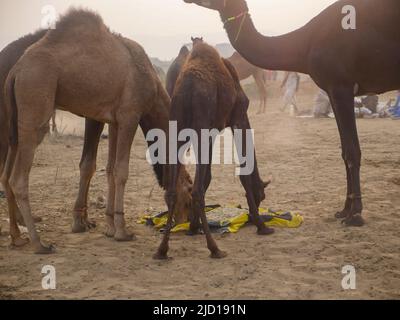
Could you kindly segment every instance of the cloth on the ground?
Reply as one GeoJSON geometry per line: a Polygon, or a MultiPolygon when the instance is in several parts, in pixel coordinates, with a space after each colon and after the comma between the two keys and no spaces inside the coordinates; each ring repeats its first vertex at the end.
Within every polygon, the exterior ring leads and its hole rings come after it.
{"type": "Polygon", "coordinates": [[[399,93],[396,102],[394,106],[390,107],[389,112],[393,118],[398,119],[400,119],[400,91],[399,93]]]}
{"type": "MultiPolygon", "coordinates": [[[[214,206],[207,206],[205,209],[207,216],[208,223],[212,232],[217,233],[236,233],[250,221],[249,215],[249,211],[238,206],[221,207],[219,204],[214,206]]],[[[270,209],[266,209],[260,208],[259,211],[261,218],[268,227],[299,228],[305,220],[300,214],[286,211],[278,211],[270,209]]],[[[143,216],[138,222],[140,224],[144,224],[161,230],[167,225],[167,212],[164,212],[156,214],[143,216]]],[[[189,222],[174,227],[170,232],[188,231],[190,226],[189,222]]]]}

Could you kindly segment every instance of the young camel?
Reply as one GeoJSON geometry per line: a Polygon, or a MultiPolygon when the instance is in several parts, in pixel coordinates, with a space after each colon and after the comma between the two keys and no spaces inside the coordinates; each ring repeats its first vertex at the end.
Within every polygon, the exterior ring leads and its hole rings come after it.
{"type": "MultiPolygon", "coordinates": [[[[241,87],[237,74],[233,66],[226,60],[221,58],[216,50],[207,44],[197,41],[182,70],[176,84],[171,106],[170,121],[177,121],[178,132],[184,129],[194,129],[200,139],[202,129],[216,129],[220,131],[228,127],[232,129],[241,129],[242,150],[246,150],[246,130],[251,128],[247,114],[249,101],[241,87]]],[[[200,140],[197,146],[199,150],[195,150],[197,160],[195,181],[193,187],[192,198],[193,212],[190,217],[192,235],[199,232],[199,218],[207,239],[207,245],[211,253],[211,258],[222,258],[227,255],[220,250],[211,235],[204,210],[205,204],[205,194],[210,184],[211,180],[212,140],[208,152],[208,164],[201,163],[202,155],[201,146],[210,142],[200,140]]],[[[260,178],[255,157],[254,149],[254,169],[250,175],[241,175],[240,180],[246,192],[246,196],[249,207],[252,222],[256,224],[259,235],[268,235],[274,232],[269,228],[261,221],[258,211],[259,205],[265,198],[264,190],[268,184],[263,182],[260,178]]],[[[157,252],[154,256],[155,259],[167,259],[168,245],[172,223],[173,212],[176,204],[176,183],[180,166],[179,161],[178,164],[170,164],[166,199],[169,211],[167,227],[163,239],[157,252]]],[[[178,142],[178,151],[184,143],[178,142]]]]}
{"type": "MultiPolygon", "coordinates": [[[[137,127],[141,125],[145,133],[152,128],[158,128],[167,132],[170,99],[159,81],[150,61],[142,48],[134,42],[111,33],[98,15],[88,11],[72,10],[60,20],[55,30],[50,30],[41,41],[30,47],[9,74],[6,84],[6,118],[7,130],[10,134],[9,148],[6,153],[7,160],[1,170],[3,183],[6,187],[7,198],[14,208],[19,208],[29,231],[30,238],[36,253],[42,254],[53,253],[53,247],[43,245],[35,228],[29,201],[29,173],[32,166],[35,150],[44,137],[49,120],[56,106],[61,109],[92,119],[96,133],[100,132],[101,123],[110,123],[110,143],[108,173],[109,191],[106,214],[108,228],[106,234],[113,237],[118,241],[133,240],[133,235],[127,231],[124,216],[124,190],[128,175],[131,146],[137,127]]],[[[10,234],[15,245],[20,245],[24,243],[15,220],[15,210],[10,210],[10,234]]],[[[164,166],[154,165],[159,179],[163,179],[164,166]]],[[[181,203],[187,209],[190,204],[190,196],[181,203]]],[[[87,164],[96,164],[88,156],[87,164]]],[[[187,184],[186,193],[190,193],[190,184],[187,184]]],[[[190,179],[183,175],[186,182],[190,179]]],[[[4,158],[3,149],[0,158],[4,158]]]]}

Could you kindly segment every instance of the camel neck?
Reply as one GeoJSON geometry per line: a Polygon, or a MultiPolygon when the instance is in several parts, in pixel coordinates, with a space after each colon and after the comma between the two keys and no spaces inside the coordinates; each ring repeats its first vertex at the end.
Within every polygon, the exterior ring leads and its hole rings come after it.
{"type": "Polygon", "coordinates": [[[264,69],[275,70],[292,71],[304,73],[308,73],[307,58],[309,39],[305,32],[301,29],[285,35],[274,37],[268,37],[259,33],[255,27],[251,18],[250,14],[246,13],[232,21],[227,21],[227,17],[221,12],[221,18],[225,23],[225,28],[228,34],[230,41],[235,49],[247,60],[254,65],[264,69]]]}

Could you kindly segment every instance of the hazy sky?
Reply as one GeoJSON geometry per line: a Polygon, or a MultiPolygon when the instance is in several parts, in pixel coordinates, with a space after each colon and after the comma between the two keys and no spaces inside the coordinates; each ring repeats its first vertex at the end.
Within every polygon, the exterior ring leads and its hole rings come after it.
{"type": "MultiPolygon", "coordinates": [[[[181,0],[0,0],[0,49],[12,41],[23,35],[40,28],[43,17],[42,8],[47,5],[53,5],[59,14],[63,13],[70,6],[78,6],[98,11],[111,29],[137,41],[143,45],[150,56],[169,59],[175,56],[183,43],[189,42],[191,36],[203,36],[209,43],[214,44],[228,41],[222,26],[218,13],[193,5],[186,4],[181,0]]],[[[251,13],[257,27],[261,32],[270,35],[277,35],[291,31],[303,25],[336,0],[247,0],[251,13]]]]}

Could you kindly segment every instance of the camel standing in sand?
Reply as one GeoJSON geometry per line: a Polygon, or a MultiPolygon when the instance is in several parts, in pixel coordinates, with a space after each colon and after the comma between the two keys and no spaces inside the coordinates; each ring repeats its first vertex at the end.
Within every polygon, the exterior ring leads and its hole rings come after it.
{"type": "Polygon", "coordinates": [[[180,50],[180,51],[177,57],[173,62],[169,68],[166,77],[166,89],[171,98],[172,97],[176,81],[183,66],[189,54],[189,49],[185,46],[183,46],[180,50]]]}
{"type": "Polygon", "coordinates": [[[265,70],[253,65],[246,60],[237,52],[236,52],[228,59],[235,68],[238,74],[240,81],[244,80],[252,76],[257,86],[260,101],[258,114],[266,113],[267,95],[267,85],[266,72],[265,70]]]}
{"type": "MultiPolygon", "coordinates": [[[[198,233],[201,219],[207,242],[212,258],[224,258],[227,254],[221,251],[211,235],[204,210],[205,206],[205,194],[211,182],[212,142],[209,146],[208,155],[202,155],[202,146],[209,143],[209,138],[203,142],[201,132],[204,128],[209,130],[216,129],[220,131],[228,127],[241,130],[242,149],[237,150],[246,150],[246,130],[251,128],[247,114],[249,101],[241,87],[236,71],[229,61],[222,59],[214,48],[196,38],[193,49],[186,61],[176,83],[171,105],[170,121],[177,121],[178,133],[185,129],[194,129],[199,138],[198,149],[194,151],[197,159],[196,174],[192,194],[193,213],[190,220],[190,230],[192,234],[198,233]],[[208,164],[202,163],[203,156],[208,157],[208,164]]],[[[265,198],[264,190],[268,183],[264,183],[260,178],[255,157],[255,152],[252,148],[254,159],[254,169],[250,175],[241,175],[240,180],[245,190],[252,222],[256,224],[259,235],[270,235],[274,230],[269,228],[261,221],[258,211],[259,205],[265,198]]],[[[172,223],[172,219],[176,203],[176,183],[180,166],[179,161],[178,164],[170,164],[166,198],[169,211],[167,227],[161,244],[154,258],[159,259],[167,259],[168,245],[172,223]]],[[[177,152],[184,143],[179,141],[177,152]]]]}
{"type": "Polygon", "coordinates": [[[327,8],[303,27],[293,32],[277,37],[267,37],[257,31],[251,19],[246,1],[242,0],[184,0],[219,12],[232,46],[250,63],[265,69],[291,71],[309,74],[319,87],[328,93],[336,118],[342,145],[342,153],[347,175],[347,194],[344,209],[335,216],[351,226],[361,226],[365,224],[361,214],[363,209],[360,182],[361,151],[358,137],[354,107],[354,96],[374,93],[378,94],[393,90],[397,90],[400,86],[398,67],[400,59],[400,34],[398,30],[398,19],[400,12],[400,2],[396,0],[372,0],[368,1],[356,0],[339,0],[327,8]],[[356,11],[355,29],[342,23],[349,17],[342,11],[350,4],[356,11]]]}
{"type": "MultiPolygon", "coordinates": [[[[109,190],[106,214],[108,228],[106,233],[119,241],[130,241],[134,236],[127,231],[124,216],[124,191],[129,171],[129,162],[131,147],[136,130],[139,124],[145,133],[152,128],[158,128],[167,132],[170,100],[162,86],[144,50],[136,43],[111,33],[98,15],[86,11],[72,10],[58,22],[56,29],[49,31],[43,39],[29,48],[10,72],[5,86],[7,113],[0,113],[3,122],[7,125],[3,132],[10,135],[9,145],[7,149],[1,148],[0,159],[7,158],[6,162],[1,161],[0,172],[11,208],[19,208],[26,224],[36,253],[44,254],[53,252],[53,247],[43,245],[35,228],[29,201],[29,174],[36,149],[45,135],[48,122],[56,107],[92,119],[98,134],[103,123],[110,123],[110,137],[109,162],[107,167],[109,190]]],[[[15,245],[23,244],[15,218],[15,210],[10,210],[10,234],[15,245]]],[[[164,167],[156,163],[154,167],[160,182],[164,185],[164,167]]],[[[89,167],[92,174],[95,161],[85,161],[82,167],[89,167]]],[[[186,210],[190,204],[183,199],[181,204],[186,210]]],[[[94,149],[89,145],[85,135],[85,147],[94,149]]],[[[187,183],[186,194],[191,190],[187,183]]],[[[81,198],[87,197],[87,192],[81,198]]]]}

